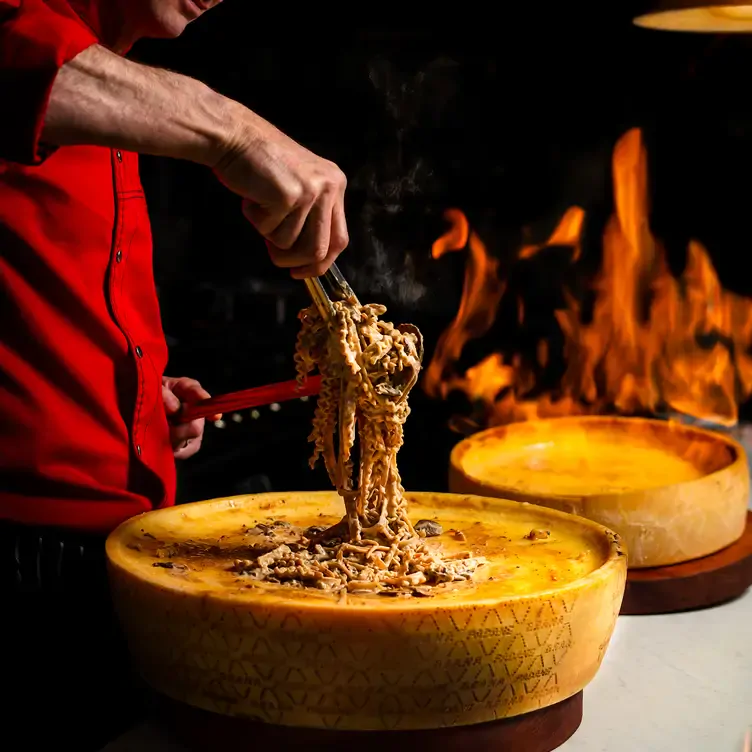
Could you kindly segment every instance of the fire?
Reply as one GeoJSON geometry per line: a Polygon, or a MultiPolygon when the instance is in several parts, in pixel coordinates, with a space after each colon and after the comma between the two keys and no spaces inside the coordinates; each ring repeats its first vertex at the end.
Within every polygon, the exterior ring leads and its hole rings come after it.
{"type": "MultiPolygon", "coordinates": [[[[462,298],[457,315],[442,335],[424,377],[423,387],[431,397],[444,398],[456,390],[465,394],[473,406],[472,422],[481,427],[531,419],[576,414],[658,414],[676,412],[726,425],[737,423],[739,402],[752,395],[752,301],[723,290],[706,249],[696,240],[689,243],[686,268],[679,279],[671,275],[661,243],[653,236],[649,224],[647,153],[638,128],[626,132],[615,146],[612,161],[615,207],[603,235],[603,263],[592,285],[595,299],[591,318],[584,316],[581,302],[570,291],[564,290],[566,305],[554,313],[564,339],[565,370],[557,391],[539,394],[538,376],[548,363],[550,343],[542,339],[538,344],[537,363],[525,362],[519,353],[496,352],[461,373],[457,366],[466,343],[489,333],[508,285],[499,275],[499,265],[458,209],[448,210],[445,215],[452,228],[434,243],[431,254],[437,259],[449,252],[468,251],[462,298]]],[[[572,206],[545,243],[522,247],[516,257],[523,261],[552,246],[569,246],[573,263],[580,258],[585,210],[572,206]]],[[[518,302],[518,321],[524,322],[524,305],[518,302]]]]}

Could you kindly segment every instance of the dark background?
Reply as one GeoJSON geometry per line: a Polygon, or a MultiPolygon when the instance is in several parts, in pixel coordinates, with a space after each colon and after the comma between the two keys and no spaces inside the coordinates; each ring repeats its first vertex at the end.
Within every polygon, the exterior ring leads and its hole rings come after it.
{"type": "MultiPolygon", "coordinates": [[[[687,35],[640,30],[629,23],[640,2],[614,11],[575,2],[550,11],[539,4],[509,12],[500,4],[493,14],[464,5],[422,11],[437,18],[404,23],[400,6],[363,8],[363,22],[334,16],[304,18],[286,7],[277,15],[241,0],[227,0],[175,40],[140,42],[132,56],[191,75],[244,103],[314,151],[337,162],[349,178],[347,206],[351,245],[339,264],[362,298],[387,303],[394,321],[412,321],[424,331],[429,361],[436,339],[455,313],[462,288],[464,253],[431,261],[430,244],[443,231],[442,210],[459,206],[505,266],[524,239],[544,241],[568,205],[579,204],[588,211],[583,262],[567,271],[550,260],[533,261],[524,274],[537,299],[556,299],[565,273],[586,276],[599,265],[600,234],[612,207],[610,159],[615,140],[630,127],[641,126],[649,151],[653,232],[666,242],[672,269],[681,273],[688,239],[697,238],[709,248],[724,287],[744,295],[752,295],[748,263],[752,161],[752,43],[747,36],[687,35]]],[[[270,264],[263,244],[241,216],[239,199],[225,190],[206,169],[186,163],[144,157],[141,165],[154,228],[157,279],[171,354],[170,375],[193,375],[215,394],[292,377],[296,312],[307,302],[304,286],[270,264]]],[[[325,474],[306,468],[312,403],[293,402],[227,423],[222,430],[209,425],[202,453],[181,466],[179,496],[184,501],[242,492],[327,487],[325,474]]],[[[443,490],[449,449],[459,438],[446,427],[454,405],[430,401],[416,388],[400,465],[407,488],[443,490]]],[[[500,346],[524,346],[500,325],[489,342],[475,345],[473,357],[500,346]]]]}

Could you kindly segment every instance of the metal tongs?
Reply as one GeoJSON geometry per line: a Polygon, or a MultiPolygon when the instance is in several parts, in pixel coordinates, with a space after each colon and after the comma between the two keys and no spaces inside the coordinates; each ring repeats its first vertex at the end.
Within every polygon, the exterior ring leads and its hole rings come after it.
{"type": "Polygon", "coordinates": [[[360,304],[354,292],[334,262],[322,276],[305,279],[306,285],[313,301],[324,321],[329,321],[335,312],[331,301],[349,300],[354,306],[359,306],[360,304]]]}
{"type": "MultiPolygon", "coordinates": [[[[348,301],[355,306],[360,306],[360,302],[338,267],[334,262],[323,276],[304,279],[312,299],[324,321],[329,322],[334,314],[333,301],[348,301]]],[[[400,324],[396,328],[403,333],[409,333],[414,335],[416,339],[416,348],[419,361],[422,362],[424,351],[422,334],[418,328],[411,324],[400,324]]],[[[413,368],[407,376],[404,383],[400,385],[402,395],[399,401],[403,399],[417,381],[419,369],[413,368]]],[[[360,339],[361,352],[366,344],[360,339]]]]}

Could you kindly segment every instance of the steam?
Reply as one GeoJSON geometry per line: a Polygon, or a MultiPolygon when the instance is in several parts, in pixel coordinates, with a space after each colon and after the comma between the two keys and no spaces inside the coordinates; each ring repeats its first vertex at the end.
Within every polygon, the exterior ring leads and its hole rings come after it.
{"type": "Polygon", "coordinates": [[[426,206],[437,182],[430,160],[415,150],[423,139],[417,138],[412,145],[409,137],[417,130],[435,127],[457,91],[457,63],[441,57],[415,73],[402,73],[389,59],[377,58],[369,64],[369,79],[382,102],[381,125],[367,134],[376,146],[368,149],[370,160],[354,175],[350,190],[360,195],[362,202],[359,227],[353,245],[357,252],[356,268],[347,270],[355,285],[367,295],[382,296],[408,307],[417,305],[428,292],[428,286],[418,279],[420,259],[428,256],[430,247],[419,242],[421,226],[425,221],[426,206]]]}
{"type": "Polygon", "coordinates": [[[404,259],[401,267],[395,268],[393,261],[397,254],[390,252],[378,238],[372,235],[369,239],[370,243],[369,252],[365,262],[356,273],[358,279],[357,288],[375,296],[385,296],[404,306],[414,306],[427,294],[427,287],[417,279],[413,254],[409,251],[404,253],[404,259]]]}

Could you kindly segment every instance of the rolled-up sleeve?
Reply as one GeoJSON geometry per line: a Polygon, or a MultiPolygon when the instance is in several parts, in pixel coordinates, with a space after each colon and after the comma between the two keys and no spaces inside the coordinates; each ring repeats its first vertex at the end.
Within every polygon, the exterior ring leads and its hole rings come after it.
{"type": "Polygon", "coordinates": [[[0,0],[0,159],[28,165],[40,164],[53,151],[39,142],[52,87],[59,69],[81,52],[98,41],[93,32],[81,22],[65,2],[52,0],[0,0]]]}

